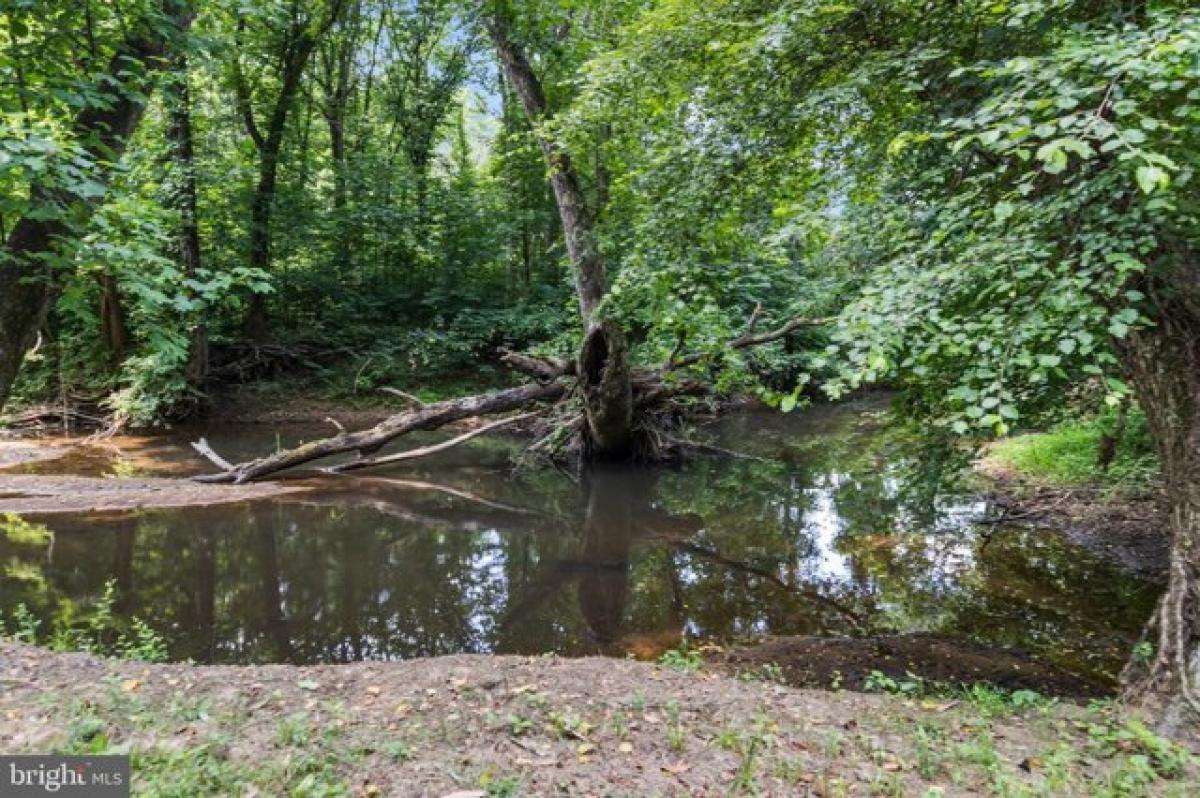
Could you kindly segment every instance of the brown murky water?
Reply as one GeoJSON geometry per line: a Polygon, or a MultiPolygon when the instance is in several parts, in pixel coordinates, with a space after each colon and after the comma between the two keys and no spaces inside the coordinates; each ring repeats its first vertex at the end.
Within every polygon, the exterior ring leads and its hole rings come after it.
{"type": "MultiPolygon", "coordinates": [[[[37,519],[54,533],[49,545],[0,537],[0,614],[10,622],[22,604],[49,629],[84,618],[110,581],[115,587],[117,619],[141,618],[166,639],[172,657],[200,662],[307,662],[402,658],[464,652],[656,655],[684,636],[732,642],[763,635],[931,632],[967,641],[1020,649],[1090,679],[1112,680],[1157,596],[1157,588],[1047,532],[983,524],[987,507],[968,495],[929,490],[903,445],[882,429],[883,400],[869,400],[785,415],[757,413],[728,417],[707,430],[718,442],[760,459],[698,460],[678,469],[602,469],[578,483],[552,470],[513,470],[508,461],[514,442],[494,439],[370,476],[323,478],[320,491],[255,503],[101,516],[55,516],[37,519]]],[[[195,473],[205,467],[179,436],[118,440],[54,461],[26,466],[30,472],[133,476],[195,473]]],[[[247,427],[206,432],[213,446],[232,460],[328,433],[328,429],[247,427]]]]}

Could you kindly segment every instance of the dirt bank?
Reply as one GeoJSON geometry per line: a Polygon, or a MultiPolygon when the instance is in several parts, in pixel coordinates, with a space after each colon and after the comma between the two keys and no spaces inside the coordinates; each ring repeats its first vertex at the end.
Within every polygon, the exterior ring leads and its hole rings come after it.
{"type": "Polygon", "coordinates": [[[0,474],[0,514],[15,513],[26,515],[71,512],[102,512],[209,505],[260,499],[302,492],[306,488],[272,483],[259,483],[237,486],[220,486],[199,484],[185,479],[129,479],[0,474]]]}
{"type": "Polygon", "coordinates": [[[1111,686],[1093,683],[1020,652],[984,646],[937,635],[919,633],[874,636],[863,638],[805,636],[770,638],[714,656],[712,660],[738,673],[776,666],[779,678],[793,686],[826,688],[834,686],[849,690],[867,690],[872,672],[878,672],[899,682],[920,680],[936,683],[969,685],[984,682],[1008,690],[1033,690],[1047,695],[1082,697],[1099,697],[1112,694],[1111,686]]]}
{"type": "MultiPolygon", "coordinates": [[[[810,691],[629,661],[511,657],[457,656],[405,662],[313,667],[146,665],[0,643],[0,750],[8,752],[59,750],[131,750],[135,756],[135,787],[144,792],[187,784],[199,794],[342,794],[399,796],[496,795],[922,795],[935,785],[947,795],[975,795],[995,789],[1050,789],[1059,795],[1095,795],[1097,787],[1126,773],[1138,749],[1134,744],[1106,746],[1085,731],[1089,723],[1119,729],[1114,716],[1067,704],[1040,704],[1022,710],[987,708],[966,701],[918,700],[855,693],[810,691]]],[[[1191,795],[1200,784],[1193,765],[1170,780],[1155,779],[1155,795],[1191,795]]]]}
{"type": "Polygon", "coordinates": [[[1169,543],[1162,522],[1163,514],[1161,496],[1154,492],[1116,494],[1101,487],[1060,488],[1037,484],[985,457],[975,463],[975,470],[985,497],[993,511],[990,523],[1052,530],[1074,543],[1115,562],[1128,571],[1144,578],[1165,580],[1169,554],[1169,543]]]}

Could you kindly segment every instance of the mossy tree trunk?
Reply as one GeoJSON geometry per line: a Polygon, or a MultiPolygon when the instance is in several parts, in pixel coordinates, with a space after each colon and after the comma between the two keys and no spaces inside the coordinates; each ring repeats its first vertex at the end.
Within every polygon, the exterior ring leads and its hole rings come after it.
{"type": "Polygon", "coordinates": [[[616,322],[599,320],[596,312],[606,292],[606,263],[595,234],[595,217],[589,206],[575,167],[565,148],[546,131],[547,104],[541,84],[520,46],[511,37],[507,22],[500,14],[494,14],[485,21],[505,76],[512,86],[533,127],[547,164],[549,178],[561,220],[567,249],[573,267],[578,302],[584,328],[577,369],[580,378],[587,426],[587,454],[597,459],[619,459],[629,457],[633,450],[633,392],[627,342],[623,331],[616,322]]]}

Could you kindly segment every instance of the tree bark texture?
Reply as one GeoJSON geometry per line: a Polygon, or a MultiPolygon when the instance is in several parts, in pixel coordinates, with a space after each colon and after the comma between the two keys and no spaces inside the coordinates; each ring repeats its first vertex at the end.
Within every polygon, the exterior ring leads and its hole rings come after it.
{"type": "MultiPolygon", "coordinates": [[[[174,72],[166,88],[169,120],[167,134],[171,157],[175,171],[170,200],[179,214],[179,225],[176,234],[176,253],[185,278],[194,279],[200,270],[201,254],[197,208],[197,183],[194,158],[194,143],[191,116],[190,92],[187,56],[181,53],[174,61],[174,72]]],[[[195,319],[190,329],[188,363],[186,369],[186,377],[190,385],[197,386],[207,377],[209,358],[207,327],[201,315],[195,319]]]]}
{"type": "Polygon", "coordinates": [[[1167,588],[1147,629],[1147,640],[1154,648],[1149,660],[1136,654],[1121,678],[1129,695],[1163,701],[1161,717],[1165,732],[1173,733],[1185,724],[1200,725],[1200,262],[1188,247],[1172,247],[1151,271],[1143,286],[1155,310],[1155,325],[1131,332],[1125,339],[1117,342],[1119,355],[1143,409],[1158,448],[1167,503],[1166,529],[1172,542],[1167,588]]]}
{"type": "Polygon", "coordinates": [[[584,338],[578,362],[587,427],[587,453],[599,459],[618,459],[631,457],[634,439],[632,384],[625,337],[619,325],[611,321],[601,323],[596,314],[606,290],[606,263],[595,236],[595,218],[588,205],[579,177],[567,152],[543,127],[547,113],[546,99],[541,84],[521,48],[512,40],[505,20],[499,14],[488,17],[486,23],[506,78],[513,87],[534,130],[548,167],[549,177],[562,223],[568,253],[574,269],[577,296],[584,329],[584,338]]]}

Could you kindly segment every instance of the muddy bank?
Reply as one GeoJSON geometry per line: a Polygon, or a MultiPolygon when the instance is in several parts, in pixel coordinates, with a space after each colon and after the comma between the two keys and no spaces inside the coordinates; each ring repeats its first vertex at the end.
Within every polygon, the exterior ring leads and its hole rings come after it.
{"type": "Polygon", "coordinates": [[[48,461],[57,459],[65,455],[70,451],[70,447],[45,445],[17,440],[0,440],[0,469],[32,463],[48,461]]]}
{"type": "Polygon", "coordinates": [[[1124,570],[1144,578],[1164,581],[1169,559],[1169,544],[1163,523],[1162,497],[1156,492],[1117,495],[1098,487],[1058,488],[1035,484],[985,458],[975,464],[975,473],[979,478],[984,497],[993,510],[988,523],[995,525],[1021,526],[1051,530],[1072,542],[1120,565],[1124,570]]]}
{"type": "MultiPolygon", "coordinates": [[[[1058,795],[1088,795],[1127,765],[1127,752],[1099,753],[1088,748],[1087,723],[1121,723],[1071,704],[1043,704],[1034,709],[989,715],[967,702],[915,701],[886,696],[804,690],[622,660],[460,656],[401,662],[309,667],[146,665],[0,643],[0,749],[7,752],[126,748],[135,752],[135,792],[192,783],[209,794],[284,794],[294,790],[375,796],[594,795],[922,795],[935,786],[945,795],[975,795],[1003,785],[1011,792],[1049,788],[1047,757],[1064,745],[1077,750],[1052,773],[1058,795]]],[[[1191,768],[1162,786],[1183,796],[1200,784],[1191,768]]]]}
{"type": "Polygon", "coordinates": [[[871,675],[875,670],[899,682],[920,680],[947,685],[968,685],[983,682],[1008,690],[1032,690],[1047,695],[1078,697],[1097,697],[1112,694],[1110,686],[1089,681],[1054,666],[1040,662],[1021,652],[979,645],[930,634],[907,634],[859,638],[814,636],[775,638],[737,648],[712,658],[737,673],[755,672],[766,667],[778,669],[777,673],[789,684],[797,687],[832,688],[861,691],[869,688],[871,675]]]}
{"type": "Polygon", "coordinates": [[[184,479],[151,478],[144,479],[97,478],[29,475],[0,475],[0,513],[15,513],[23,515],[125,511],[152,508],[171,508],[214,505],[274,497],[302,492],[306,488],[268,483],[234,486],[216,486],[197,483],[184,479]]]}

